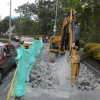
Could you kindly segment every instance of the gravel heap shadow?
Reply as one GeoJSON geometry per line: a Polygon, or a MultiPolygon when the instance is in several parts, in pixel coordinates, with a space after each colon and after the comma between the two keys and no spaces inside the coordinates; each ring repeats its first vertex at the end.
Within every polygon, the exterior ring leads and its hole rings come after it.
{"type": "MultiPolygon", "coordinates": [[[[18,55],[16,59],[19,59],[20,58],[19,62],[16,76],[17,80],[16,92],[14,92],[17,94],[15,94],[18,98],[19,97],[23,96],[26,92],[27,88],[27,84],[29,81],[29,75],[32,68],[37,58],[36,56],[41,52],[42,44],[42,39],[40,40],[34,40],[33,44],[32,45],[29,49],[25,49],[24,46],[23,47],[22,45],[20,49],[17,49],[17,51],[18,55]]],[[[12,97],[13,95],[14,93],[12,93],[12,97]]],[[[16,85],[16,80],[15,83],[16,85]]]]}

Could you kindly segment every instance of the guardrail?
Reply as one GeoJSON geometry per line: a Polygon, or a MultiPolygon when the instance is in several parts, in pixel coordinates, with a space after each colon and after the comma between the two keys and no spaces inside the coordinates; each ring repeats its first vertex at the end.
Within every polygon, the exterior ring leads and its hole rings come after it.
{"type": "Polygon", "coordinates": [[[0,38],[9,39],[9,35],[0,35],[0,38]]]}

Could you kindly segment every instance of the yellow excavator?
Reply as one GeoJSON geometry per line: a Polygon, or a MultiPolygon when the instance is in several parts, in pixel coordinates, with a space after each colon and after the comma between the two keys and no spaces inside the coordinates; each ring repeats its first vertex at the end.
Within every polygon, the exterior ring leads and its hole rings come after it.
{"type": "MultiPolygon", "coordinates": [[[[80,63],[80,59],[77,53],[78,53],[79,45],[80,30],[80,26],[79,24],[75,24],[76,19],[75,18],[75,9],[71,9],[69,15],[66,15],[63,21],[62,26],[61,32],[61,36],[51,36],[50,39],[50,46],[49,61],[51,62],[55,62],[56,58],[56,54],[60,53],[63,54],[67,52],[69,53],[69,65],[71,68],[71,84],[73,85],[78,79],[79,73],[80,63]]],[[[67,62],[67,59],[66,60],[67,62]]]]}

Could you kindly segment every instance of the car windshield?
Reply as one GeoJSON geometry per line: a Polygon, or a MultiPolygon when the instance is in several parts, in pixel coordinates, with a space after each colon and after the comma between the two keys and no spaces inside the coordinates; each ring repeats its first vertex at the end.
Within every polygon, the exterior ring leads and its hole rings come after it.
{"type": "Polygon", "coordinates": [[[33,39],[26,39],[25,42],[33,42],[33,39]]]}
{"type": "Polygon", "coordinates": [[[21,39],[25,39],[25,37],[21,37],[21,39]]]}
{"type": "Polygon", "coordinates": [[[2,55],[2,47],[0,45],[0,58],[2,55]]]}
{"type": "Polygon", "coordinates": [[[15,38],[20,38],[17,36],[15,36],[15,38]]]}

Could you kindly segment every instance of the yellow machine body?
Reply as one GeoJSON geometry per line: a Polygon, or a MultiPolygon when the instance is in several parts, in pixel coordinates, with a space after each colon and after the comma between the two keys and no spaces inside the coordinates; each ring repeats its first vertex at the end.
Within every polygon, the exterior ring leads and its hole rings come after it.
{"type": "Polygon", "coordinates": [[[54,36],[50,37],[50,52],[61,53],[65,53],[67,51],[65,49],[61,49],[61,44],[60,39],[61,41],[61,36],[54,36]],[[53,44],[55,44],[54,48],[53,45],[53,44]]]}
{"type": "Polygon", "coordinates": [[[61,35],[62,36],[51,36],[50,39],[50,52],[54,52],[55,54],[55,52],[60,53],[65,53],[66,52],[65,47],[65,43],[63,43],[64,37],[64,31],[67,26],[68,28],[68,22],[69,24],[68,19],[68,17],[65,17],[62,24],[61,35]],[[63,45],[63,46],[62,47],[62,45],[63,45]]]}

